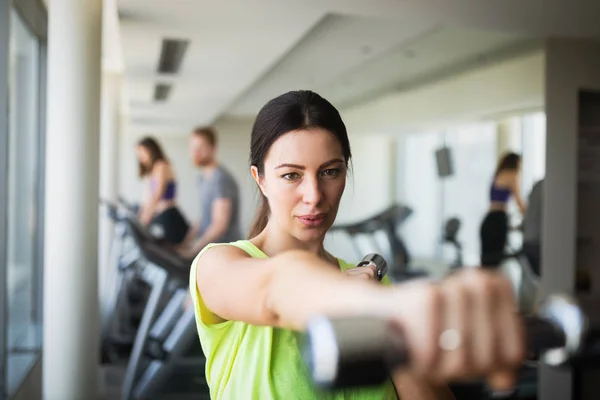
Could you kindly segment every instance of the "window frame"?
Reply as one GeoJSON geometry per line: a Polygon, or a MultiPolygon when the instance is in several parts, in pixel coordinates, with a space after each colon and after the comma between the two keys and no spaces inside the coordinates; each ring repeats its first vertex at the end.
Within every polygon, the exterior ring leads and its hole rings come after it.
{"type": "MultiPolygon", "coordinates": [[[[463,129],[475,124],[491,124],[495,125],[496,147],[495,156],[499,157],[498,144],[499,135],[498,128],[502,122],[506,121],[507,115],[491,116],[454,122],[428,129],[406,132],[399,138],[396,151],[399,159],[396,163],[397,172],[395,177],[397,187],[395,191],[397,201],[406,202],[407,180],[404,176],[408,165],[404,158],[407,150],[407,142],[411,136],[421,135],[427,133],[434,133],[439,136],[440,147],[447,146],[455,150],[452,141],[452,135],[456,134],[463,129]]],[[[526,143],[526,136],[529,132],[526,126],[526,119],[541,114],[545,118],[544,109],[526,109],[509,115],[515,122],[513,128],[518,136],[517,143],[519,148],[512,149],[521,153],[533,151],[533,147],[526,143]]],[[[446,179],[437,180],[439,191],[436,200],[436,209],[430,212],[437,213],[440,229],[450,216],[448,204],[444,200],[450,188],[446,179]]],[[[415,257],[430,259],[434,261],[446,262],[444,255],[444,244],[438,240],[434,254],[423,254],[413,251],[415,257]]],[[[522,193],[526,201],[532,186],[535,181],[528,184],[525,179],[521,179],[522,193]]],[[[463,226],[460,233],[459,241],[465,242],[465,232],[463,226]]],[[[405,230],[413,226],[407,225],[402,233],[408,236],[410,231],[405,230]]],[[[467,256],[467,246],[463,246],[463,256],[467,256]]],[[[511,207],[517,206],[511,201],[511,207]]],[[[471,237],[477,234],[470,232],[471,237]]],[[[490,185],[492,177],[490,175],[490,185]]],[[[521,243],[517,243],[517,248],[521,243]]],[[[543,147],[542,151],[547,150],[543,147]]]]}
{"type": "MultiPolygon", "coordinates": [[[[2,111],[0,115],[0,206],[0,231],[0,280],[4,285],[7,280],[7,261],[8,207],[8,170],[9,158],[8,145],[9,129],[8,112],[2,111]]],[[[0,110],[8,110],[9,97],[8,93],[9,65],[10,19],[11,8],[8,1],[0,1],[0,110]]],[[[6,372],[6,337],[7,295],[6,286],[0,290],[0,400],[5,400],[6,386],[5,382],[6,372]]]]}
{"type": "MultiPolygon", "coordinates": [[[[8,200],[10,119],[9,121],[10,91],[9,73],[10,53],[11,15],[14,10],[38,41],[38,103],[39,109],[37,129],[38,145],[34,156],[38,158],[38,166],[35,177],[36,181],[35,190],[38,201],[36,208],[35,255],[34,283],[32,297],[34,302],[33,312],[38,326],[36,346],[34,352],[38,363],[39,362],[43,347],[43,285],[45,182],[46,84],[47,27],[48,23],[47,10],[41,0],[15,0],[11,1],[0,1],[0,110],[7,110],[0,113],[0,206],[0,256],[0,282],[4,285],[0,290],[0,400],[9,398],[7,377],[7,364],[8,294],[6,288],[7,277],[8,237],[8,200]]],[[[16,385],[15,393],[19,391],[29,375],[30,370],[24,374],[23,380],[16,385]]]]}

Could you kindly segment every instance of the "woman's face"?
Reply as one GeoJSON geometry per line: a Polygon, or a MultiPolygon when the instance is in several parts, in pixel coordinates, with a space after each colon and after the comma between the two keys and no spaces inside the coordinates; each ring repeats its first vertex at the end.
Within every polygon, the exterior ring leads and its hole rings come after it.
{"type": "Polygon", "coordinates": [[[151,161],[151,157],[149,151],[144,147],[139,145],[137,146],[136,147],[136,152],[138,159],[141,164],[146,166],[149,165],[151,161]]]}
{"type": "Polygon", "coordinates": [[[340,143],[331,132],[318,128],[306,130],[300,130],[286,133],[275,141],[270,148],[264,162],[264,175],[259,177],[256,168],[252,166],[252,173],[263,193],[267,197],[271,213],[269,224],[275,224],[281,230],[304,242],[310,242],[322,239],[334,222],[345,186],[346,178],[346,165],[340,143]]]}

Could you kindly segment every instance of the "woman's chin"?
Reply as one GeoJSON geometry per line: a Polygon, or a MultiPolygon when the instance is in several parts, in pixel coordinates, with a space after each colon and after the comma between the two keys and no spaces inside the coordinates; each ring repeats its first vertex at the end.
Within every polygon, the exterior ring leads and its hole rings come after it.
{"type": "Polygon", "coordinates": [[[328,230],[328,226],[325,226],[317,228],[308,228],[303,227],[298,231],[296,237],[300,240],[304,242],[312,242],[322,240],[325,236],[328,230]]]}

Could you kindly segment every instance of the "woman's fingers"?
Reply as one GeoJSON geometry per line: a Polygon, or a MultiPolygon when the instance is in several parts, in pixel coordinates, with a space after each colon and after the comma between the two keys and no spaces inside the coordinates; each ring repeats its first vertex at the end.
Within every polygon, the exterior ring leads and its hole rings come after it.
{"type": "Polygon", "coordinates": [[[481,273],[488,275],[486,272],[472,273],[474,271],[467,271],[462,276],[465,286],[471,293],[472,302],[471,305],[471,318],[477,326],[473,331],[473,335],[471,339],[473,367],[484,374],[493,363],[499,351],[498,341],[500,335],[495,326],[494,320],[497,316],[495,311],[500,300],[493,282],[488,278],[480,278],[481,273]],[[489,349],[486,351],[481,351],[481,349],[489,349]]]}
{"type": "Polygon", "coordinates": [[[472,369],[472,351],[471,347],[473,334],[471,315],[471,301],[469,292],[459,280],[450,279],[441,289],[443,298],[442,307],[442,330],[438,338],[438,346],[441,353],[438,368],[438,378],[442,378],[446,380],[451,380],[461,378],[472,369]]]}
{"type": "Polygon", "coordinates": [[[345,270],[346,274],[357,277],[367,280],[376,280],[376,267],[369,265],[367,266],[356,267],[345,270]]]}
{"type": "Polygon", "coordinates": [[[405,301],[410,302],[413,309],[403,307],[402,323],[406,326],[408,345],[418,347],[412,350],[414,369],[418,374],[424,374],[437,381],[450,381],[468,378],[489,376],[494,387],[500,390],[510,389],[514,382],[514,371],[522,361],[524,354],[524,344],[523,329],[516,308],[513,292],[509,282],[494,272],[474,270],[457,274],[436,285],[430,284],[404,288],[407,293],[405,301]],[[416,301],[426,298],[436,290],[439,295],[439,301],[434,302],[416,301]],[[414,293],[414,289],[424,292],[419,296],[414,293]]]}
{"type": "Polygon", "coordinates": [[[517,376],[516,372],[512,370],[506,369],[508,370],[494,372],[487,376],[487,384],[490,389],[493,393],[512,393],[515,387],[517,376]]]}
{"type": "Polygon", "coordinates": [[[395,297],[392,302],[395,306],[396,316],[396,325],[402,330],[408,346],[409,367],[416,376],[420,376],[424,378],[433,380],[436,375],[436,368],[439,363],[440,352],[438,342],[443,324],[443,298],[440,286],[423,281],[413,281],[399,285],[393,294],[395,297]]]}
{"type": "Polygon", "coordinates": [[[509,391],[513,390],[516,383],[517,375],[515,371],[520,365],[525,355],[525,351],[524,328],[522,322],[517,313],[517,305],[514,296],[513,290],[508,281],[497,275],[492,278],[496,280],[495,290],[496,290],[497,305],[498,341],[497,340],[498,362],[499,368],[494,368],[488,379],[488,384],[493,391],[509,391]]]}
{"type": "Polygon", "coordinates": [[[522,362],[525,356],[525,352],[524,328],[522,319],[518,316],[518,308],[511,285],[507,280],[496,275],[494,278],[497,280],[497,291],[500,301],[498,307],[498,324],[502,331],[502,337],[500,353],[502,364],[510,368],[518,367],[522,362]]]}

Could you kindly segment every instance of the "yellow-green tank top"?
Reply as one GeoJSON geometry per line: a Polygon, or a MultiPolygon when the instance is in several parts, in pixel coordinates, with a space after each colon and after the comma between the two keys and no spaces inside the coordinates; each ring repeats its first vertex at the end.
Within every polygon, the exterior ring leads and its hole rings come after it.
{"type": "MultiPolygon", "coordinates": [[[[213,315],[206,307],[196,285],[197,257],[192,264],[190,274],[190,290],[195,310],[195,317],[200,342],[206,358],[205,374],[210,390],[211,400],[292,400],[296,399],[309,400],[397,400],[396,392],[391,379],[382,386],[366,388],[325,391],[315,387],[310,380],[301,357],[297,342],[299,334],[291,330],[264,326],[257,326],[238,321],[227,321],[213,324],[211,320],[213,315]]],[[[218,245],[233,245],[245,251],[253,258],[264,258],[269,257],[247,240],[218,245]]],[[[339,259],[340,269],[345,270],[354,266],[339,259]]],[[[204,248],[198,256],[209,248],[219,244],[211,244],[204,248]]]]}

